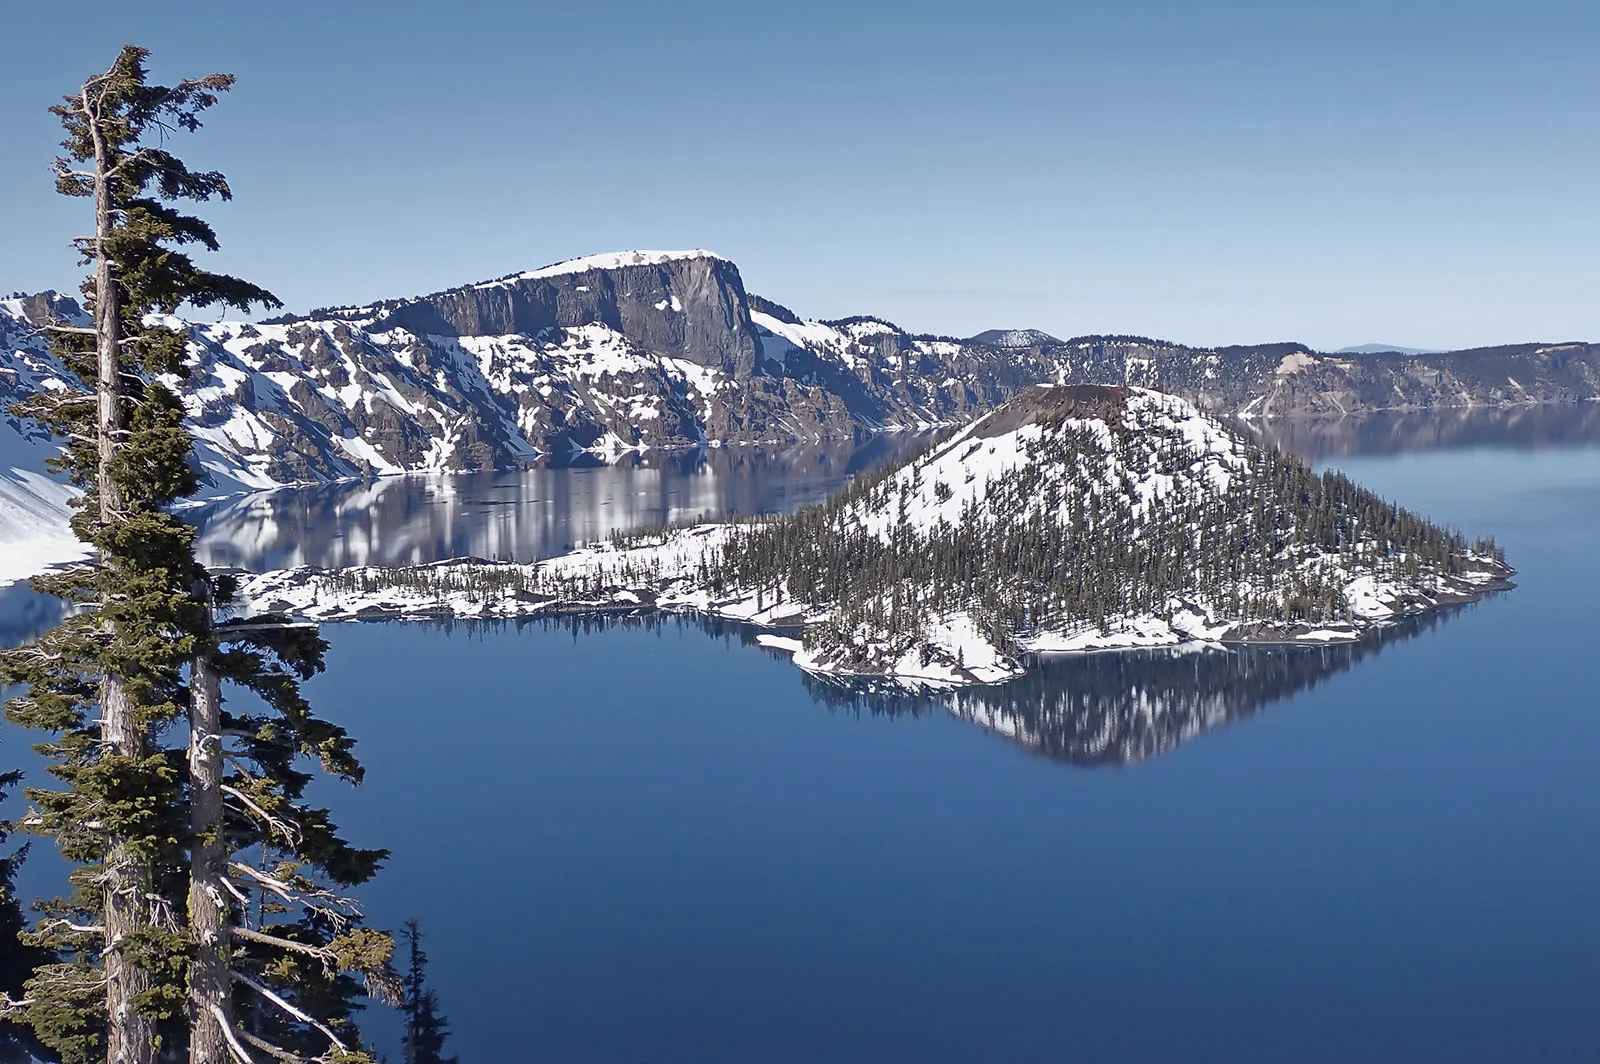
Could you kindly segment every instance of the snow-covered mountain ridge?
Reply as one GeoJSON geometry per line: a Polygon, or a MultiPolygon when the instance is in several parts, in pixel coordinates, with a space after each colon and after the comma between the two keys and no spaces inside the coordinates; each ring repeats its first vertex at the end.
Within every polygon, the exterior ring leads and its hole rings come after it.
{"type": "MultiPolygon", "coordinates": [[[[737,265],[706,250],[621,252],[584,258],[413,298],[323,310],[264,323],[188,323],[194,368],[182,386],[214,491],[404,471],[510,468],[538,456],[640,448],[850,437],[864,432],[963,423],[1036,382],[1124,383],[1182,394],[1207,410],[1257,417],[1435,406],[1565,401],[1600,396],[1600,348],[1585,344],[1530,345],[1428,356],[1324,356],[1293,343],[1203,350],[1136,337],[1086,337],[1063,341],[1032,329],[992,330],[967,340],[913,334],[878,318],[810,321],[745,290],[737,265]]],[[[76,303],[50,295],[0,303],[0,377],[13,392],[62,375],[33,326],[46,313],[76,314],[76,303]]]]}
{"type": "Polygon", "coordinates": [[[395,569],[293,570],[246,579],[243,593],[258,606],[326,619],[425,614],[507,617],[567,611],[667,608],[805,630],[803,641],[773,635],[768,643],[794,651],[799,665],[818,673],[890,676],[907,683],[957,685],[1001,681],[1022,671],[1025,653],[1236,641],[1329,643],[1353,640],[1377,626],[1503,587],[1510,572],[1491,543],[1471,544],[1331,474],[1322,474],[1223,425],[1184,400],[1144,389],[1096,386],[1036,386],[912,460],[854,483],[829,502],[775,520],[698,526],[619,540],[532,565],[457,562],[395,569]]]}

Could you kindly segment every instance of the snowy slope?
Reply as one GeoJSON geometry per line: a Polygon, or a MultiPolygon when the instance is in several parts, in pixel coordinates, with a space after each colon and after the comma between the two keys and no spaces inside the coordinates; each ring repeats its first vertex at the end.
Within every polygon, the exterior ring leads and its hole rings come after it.
{"type": "Polygon", "coordinates": [[[1036,329],[997,329],[984,331],[971,338],[972,342],[1006,348],[1024,348],[1045,345],[1057,345],[1062,342],[1055,337],[1036,329]]]}
{"type": "Polygon", "coordinates": [[[963,520],[1021,519],[1044,508],[1052,493],[1041,489],[1016,498],[1002,488],[1002,478],[1036,462],[1040,442],[1066,428],[1092,431],[1103,443],[1103,465],[1060,471],[1057,507],[1066,508],[1068,492],[1126,493],[1133,516],[1142,517],[1152,502],[1176,492],[1224,495],[1245,464],[1244,443],[1183,399],[1144,389],[1129,389],[1117,405],[1106,408],[1095,398],[1075,404],[1076,388],[1039,389],[1041,394],[1056,398],[1060,421],[1035,420],[1012,423],[1003,411],[983,419],[887,480],[872,499],[858,504],[850,513],[865,528],[885,542],[897,528],[906,527],[926,531],[941,523],[953,525],[963,520]],[[1187,469],[1169,469],[1170,461],[1158,444],[1176,434],[1192,459],[1187,469]],[[1116,446],[1119,434],[1127,445],[1116,446]]]}
{"type": "Polygon", "coordinates": [[[678,261],[700,259],[721,259],[715,253],[702,249],[680,251],[662,251],[640,250],[598,254],[564,261],[496,281],[484,282],[474,287],[484,288],[496,285],[503,285],[512,280],[531,280],[601,271],[610,271],[637,266],[656,266],[678,261]]]}
{"type": "Polygon", "coordinates": [[[19,298],[0,300],[0,351],[14,352],[9,358],[0,359],[0,586],[29,577],[57,563],[82,557],[87,553],[68,527],[75,490],[45,470],[47,460],[60,452],[39,426],[20,420],[9,412],[10,405],[29,394],[65,387],[71,376],[46,354],[27,319],[29,305],[19,298]]]}
{"type": "Polygon", "coordinates": [[[44,571],[52,565],[84,557],[88,552],[67,525],[72,513],[70,501],[79,493],[58,479],[39,471],[58,450],[48,443],[21,434],[12,419],[0,417],[0,587],[44,571]]]}

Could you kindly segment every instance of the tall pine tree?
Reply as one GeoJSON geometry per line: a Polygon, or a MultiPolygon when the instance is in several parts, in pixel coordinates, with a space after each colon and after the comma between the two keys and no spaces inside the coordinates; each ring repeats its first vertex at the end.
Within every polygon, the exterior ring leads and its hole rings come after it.
{"type": "Polygon", "coordinates": [[[358,1059],[354,972],[387,995],[396,981],[388,967],[392,939],[361,927],[355,906],[328,887],[358,884],[373,874],[385,854],[354,849],[340,839],[327,813],[300,802],[308,777],[293,764],[304,753],[352,782],[361,777],[347,735],[311,714],[298,683],[321,668],[323,644],[314,631],[273,617],[214,624],[214,612],[231,594],[194,560],[194,531],[169,510],[196,487],[181,402],[164,382],[185,373],[186,333],[161,322],[181,306],[279,306],[265,289],[199,268],[184,247],[218,247],[210,225],[172,205],[231,196],[221,173],[192,171],[165,147],[171,135],[192,130],[234,78],[221,73],[168,86],[148,84],[145,50],[131,46],[53,110],[68,133],[56,170],[61,193],[93,199],[95,232],[76,241],[93,273],[82,289],[94,325],[49,324],[55,350],[94,392],[56,392],[26,401],[17,411],[50,426],[66,443],[59,465],[85,493],[73,528],[94,550],[93,560],[34,582],[80,609],[33,644],[0,654],[0,680],[26,689],[6,706],[11,720],[52,735],[40,748],[61,788],[30,787],[28,829],[52,837],[75,870],[73,895],[45,904],[45,918],[24,939],[57,955],[36,968],[21,997],[0,1000],[0,1015],[22,1016],[65,1063],[150,1064],[160,1058],[253,1063],[246,1041],[274,1059],[358,1059]],[[236,681],[266,707],[264,713],[226,714],[222,707],[222,680],[236,681]],[[183,751],[160,745],[186,717],[193,739],[183,751]]]}
{"type": "MultiPolygon", "coordinates": [[[[314,627],[271,615],[224,621],[210,630],[196,659],[190,745],[193,839],[190,906],[197,949],[190,982],[192,1064],[213,1064],[233,1058],[243,1064],[251,1048],[277,1060],[364,1060],[355,1017],[363,992],[393,1005],[401,999],[400,979],[390,968],[393,938],[363,926],[359,906],[343,892],[372,878],[388,851],[354,848],[341,837],[329,811],[304,801],[312,776],[297,764],[307,758],[329,774],[357,784],[364,775],[346,731],[316,716],[300,691],[300,683],[321,669],[325,645],[314,627]],[[241,709],[231,709],[220,698],[224,680],[248,695],[241,709]]],[[[223,604],[231,593],[227,580],[216,580],[211,590],[223,604]]]]}
{"type": "Polygon", "coordinates": [[[81,866],[72,878],[77,893],[58,902],[35,936],[38,944],[62,951],[64,961],[41,968],[28,985],[28,1012],[41,1038],[69,1060],[104,1057],[119,1064],[150,1064],[179,1023],[186,942],[170,888],[182,872],[181,765],[155,746],[158,734],[182,714],[187,697],[182,675],[204,617],[192,590],[206,578],[192,557],[193,531],[167,509],[195,488],[181,403],[159,378],[183,371],[184,335],[145,319],[152,312],[173,312],[181,305],[276,305],[270,294],[245,282],[201,270],[179,249],[188,244],[216,248],[213,230],[170,204],[229,196],[226,181],[217,173],[192,171],[163,146],[169,134],[192,129],[232,79],[221,74],[168,86],[148,85],[142,49],[124,48],[110,68],[52,109],[67,133],[56,167],[58,191],[93,201],[94,232],[74,241],[94,271],[82,290],[93,326],[48,325],[56,351],[94,393],[56,392],[36,397],[21,410],[54,429],[67,443],[59,465],[85,492],[73,529],[96,550],[93,560],[36,582],[36,587],[83,608],[32,644],[0,656],[5,679],[28,689],[7,706],[11,720],[56,736],[42,747],[64,789],[30,788],[30,828],[54,836],[64,856],[81,866]]]}

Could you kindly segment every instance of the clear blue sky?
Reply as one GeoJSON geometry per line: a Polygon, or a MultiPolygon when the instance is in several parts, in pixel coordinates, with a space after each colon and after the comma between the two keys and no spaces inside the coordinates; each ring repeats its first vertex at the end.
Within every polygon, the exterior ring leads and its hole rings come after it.
{"type": "Polygon", "coordinates": [[[224,169],[237,199],[210,212],[225,242],[218,264],[276,290],[293,309],[418,293],[589,253],[626,248],[708,247],[738,261],[748,286],[812,317],[874,312],[915,330],[968,334],[992,326],[1036,326],[1061,335],[1127,331],[1201,344],[1296,339],[1324,348],[1374,341],[1433,348],[1528,339],[1600,338],[1600,3],[1338,2],[869,3],[575,2],[106,4],[85,0],[67,17],[37,2],[8,10],[0,43],[0,290],[73,287],[78,273],[64,241],[86,225],[81,203],[55,197],[46,168],[60,136],[45,108],[131,41],[152,48],[158,78],[231,70],[240,84],[182,150],[192,163],[224,169]]]}

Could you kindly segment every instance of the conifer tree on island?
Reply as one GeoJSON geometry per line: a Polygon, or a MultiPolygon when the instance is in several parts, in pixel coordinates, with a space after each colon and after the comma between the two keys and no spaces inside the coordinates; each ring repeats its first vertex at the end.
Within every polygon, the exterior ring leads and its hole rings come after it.
{"type": "Polygon", "coordinates": [[[370,879],[387,854],[344,843],[328,813],[301,801],[310,776],[295,766],[303,754],[352,783],[362,776],[347,734],[312,714],[298,684],[322,668],[323,643],[314,629],[276,616],[214,621],[231,596],[230,581],[207,574],[194,555],[194,530],[169,510],[197,487],[181,403],[167,382],[185,373],[186,333],[162,323],[181,306],[277,307],[280,301],[256,285],[200,268],[183,248],[218,249],[212,227],[173,204],[231,198],[223,174],[190,169],[165,146],[176,133],[194,131],[234,78],[220,73],[167,86],[148,84],[144,49],[130,46],[53,110],[68,134],[55,167],[59,192],[93,200],[94,231],[73,241],[93,271],[81,290],[93,323],[47,324],[56,354],[94,391],[49,393],[26,400],[16,411],[51,428],[66,445],[58,465],[84,493],[72,527],[94,550],[92,559],[34,582],[78,609],[31,645],[0,653],[0,682],[25,688],[5,709],[10,720],[51,736],[40,747],[60,788],[30,787],[23,828],[52,839],[75,869],[71,896],[41,904],[42,919],[21,941],[51,958],[37,965],[19,997],[0,997],[0,1018],[21,1019],[64,1064],[148,1064],[188,1056],[195,1063],[364,1059],[354,1024],[360,976],[386,1001],[398,995],[390,937],[361,926],[360,912],[337,891],[370,879]],[[226,680],[246,690],[248,711],[225,711],[220,690],[226,680]],[[162,746],[181,721],[189,724],[187,749],[162,746]]]}

